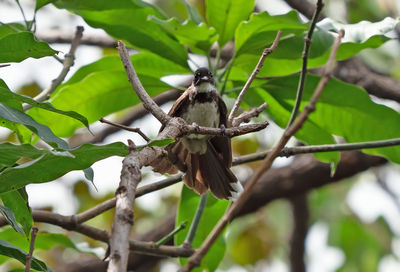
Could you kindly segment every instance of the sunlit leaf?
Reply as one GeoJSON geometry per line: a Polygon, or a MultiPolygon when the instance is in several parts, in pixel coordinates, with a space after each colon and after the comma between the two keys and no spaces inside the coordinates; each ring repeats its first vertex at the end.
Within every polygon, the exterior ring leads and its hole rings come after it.
{"type": "Polygon", "coordinates": [[[18,224],[15,218],[13,211],[8,208],[4,206],[0,205],[0,212],[6,220],[12,227],[15,231],[22,235],[24,235],[24,232],[18,224]]]}
{"type": "Polygon", "coordinates": [[[217,1],[211,0],[206,0],[206,15],[207,21],[209,25],[214,27],[219,35],[218,42],[221,47],[233,38],[236,28],[241,21],[247,20],[250,14],[254,7],[254,0],[221,0],[217,1]]]}

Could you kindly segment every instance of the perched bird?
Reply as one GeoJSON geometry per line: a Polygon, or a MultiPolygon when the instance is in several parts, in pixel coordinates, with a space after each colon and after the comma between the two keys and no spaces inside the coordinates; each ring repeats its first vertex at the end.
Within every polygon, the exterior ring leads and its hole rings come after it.
{"type": "MultiPolygon", "coordinates": [[[[168,146],[168,156],[170,161],[181,171],[185,173],[183,180],[187,186],[200,194],[204,193],[209,189],[217,198],[233,200],[238,197],[243,188],[229,168],[232,162],[231,142],[229,138],[224,136],[217,136],[194,134],[190,134],[179,139],[175,142],[168,146]]],[[[197,126],[211,127],[216,128],[220,127],[224,130],[227,120],[227,107],[215,88],[212,73],[206,68],[200,68],[195,71],[193,82],[189,88],[181,95],[171,108],[169,115],[173,117],[181,117],[189,124],[197,126]]]]}

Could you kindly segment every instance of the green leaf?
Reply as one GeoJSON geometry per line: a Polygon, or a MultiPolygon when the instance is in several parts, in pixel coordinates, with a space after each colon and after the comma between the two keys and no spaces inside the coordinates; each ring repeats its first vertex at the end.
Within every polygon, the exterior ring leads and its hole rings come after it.
{"type": "Polygon", "coordinates": [[[31,183],[41,183],[51,181],[62,176],[67,173],[73,170],[83,170],[91,166],[95,162],[111,156],[126,156],[128,153],[128,147],[122,143],[118,142],[112,144],[100,146],[89,144],[83,145],[69,152],[75,157],[58,156],[48,153],[34,160],[16,167],[6,169],[0,173],[0,193],[6,192],[20,188],[31,183]]]}
{"type": "MultiPolygon", "coordinates": [[[[393,138],[397,138],[400,133],[400,114],[388,107],[372,102],[368,94],[360,88],[354,85],[347,84],[332,78],[325,88],[316,106],[316,111],[312,113],[303,127],[296,135],[297,138],[310,144],[319,144],[325,140],[323,135],[336,135],[341,136],[348,142],[358,142],[380,140],[393,138]],[[310,124],[315,126],[317,130],[310,130],[310,124]]],[[[294,103],[298,78],[298,74],[286,77],[269,80],[264,88],[265,100],[270,104],[267,110],[277,122],[282,127],[286,126],[288,117],[294,103]]],[[[368,154],[381,155],[396,163],[400,163],[400,146],[386,148],[368,149],[362,150],[368,154]]],[[[307,104],[319,81],[320,77],[309,75],[306,79],[301,109],[307,104]]]]}
{"type": "Polygon", "coordinates": [[[25,30],[25,25],[18,23],[9,23],[7,24],[1,24],[0,27],[0,39],[10,34],[18,33],[20,32],[24,32],[25,30]]]}
{"type": "Polygon", "coordinates": [[[152,146],[156,146],[161,147],[169,145],[171,143],[175,142],[175,139],[171,138],[167,138],[163,139],[157,140],[152,140],[151,142],[146,145],[150,147],[152,146]]]}
{"type": "MultiPolygon", "coordinates": [[[[23,264],[26,264],[26,256],[28,253],[19,248],[4,240],[0,239],[0,254],[6,256],[13,258],[19,261],[23,264]]],[[[31,264],[32,268],[41,271],[51,271],[46,265],[46,264],[39,260],[34,257],[32,258],[32,262],[31,264]]]]}
{"type": "Polygon", "coordinates": [[[218,42],[221,47],[233,38],[235,31],[237,27],[241,21],[247,20],[254,7],[254,0],[221,0],[217,1],[213,0],[206,0],[206,16],[209,26],[213,26],[217,31],[219,35],[218,42]]]}
{"type": "Polygon", "coordinates": [[[18,224],[16,220],[13,211],[8,208],[4,206],[0,205],[0,212],[6,220],[12,227],[14,230],[23,236],[24,234],[24,232],[18,224]]]}
{"type": "Polygon", "coordinates": [[[47,56],[51,56],[58,53],[52,49],[51,49],[47,43],[35,40],[34,35],[30,32],[20,32],[16,33],[12,33],[1,38],[0,39],[0,63],[11,62],[20,62],[25,59],[31,57],[35,58],[39,58],[47,56]]]}
{"type": "MultiPolygon", "coordinates": [[[[265,13],[251,15],[251,20],[247,23],[243,23],[239,26],[235,36],[236,56],[229,78],[232,80],[245,80],[254,68],[258,61],[263,49],[271,44],[277,31],[269,32],[269,28],[273,29],[275,20],[277,24],[282,23],[282,28],[285,24],[279,21],[283,19],[288,20],[291,18],[289,14],[276,16],[270,16],[265,13]],[[261,19],[269,20],[271,24],[265,24],[261,19]]],[[[258,76],[262,77],[281,76],[291,74],[300,71],[302,64],[301,56],[304,42],[304,32],[299,30],[307,26],[299,23],[299,29],[296,30],[295,13],[292,13],[293,26],[287,23],[287,30],[283,32],[283,36],[278,46],[266,61],[258,76]]],[[[362,50],[368,48],[377,48],[389,39],[389,34],[393,31],[396,24],[399,20],[385,18],[384,20],[375,23],[365,22],[367,28],[363,28],[363,24],[359,25],[339,25],[347,29],[344,40],[339,48],[337,55],[337,60],[343,60],[352,57],[362,50]],[[371,32],[367,29],[371,26],[371,32]]],[[[315,68],[323,65],[327,62],[331,48],[337,29],[333,27],[332,22],[328,20],[325,26],[325,20],[318,24],[313,36],[310,54],[308,61],[308,68],[315,68]]]]}
{"type": "Polygon", "coordinates": [[[65,111],[59,110],[55,108],[49,103],[41,103],[37,102],[31,98],[30,97],[17,94],[8,89],[8,88],[4,82],[4,81],[0,79],[0,101],[9,100],[13,100],[15,101],[29,104],[35,107],[39,107],[39,108],[57,113],[68,116],[75,119],[79,121],[83,124],[88,128],[89,128],[88,120],[83,116],[73,111],[65,111]]]}
{"type": "MultiPolygon", "coordinates": [[[[283,35],[279,47],[286,36],[293,33],[301,33],[308,28],[306,24],[301,23],[298,13],[295,11],[290,11],[288,14],[272,16],[265,12],[251,14],[249,21],[242,22],[237,28],[235,34],[235,43],[236,57],[244,53],[260,55],[263,49],[273,42],[278,30],[283,30],[283,35]]],[[[299,50],[302,50],[302,45],[299,50]]]]}
{"type": "Polygon", "coordinates": [[[55,135],[47,126],[37,123],[32,117],[28,115],[23,112],[11,107],[6,106],[0,103],[0,117],[12,122],[22,124],[34,133],[38,135],[42,139],[48,143],[53,146],[54,145],[61,149],[69,149],[68,143],[63,140],[55,135]]]}
{"type": "Polygon", "coordinates": [[[0,198],[5,206],[12,210],[14,214],[17,221],[21,224],[24,231],[26,237],[29,237],[31,228],[33,224],[33,220],[31,212],[27,199],[24,199],[23,194],[22,196],[18,190],[16,191],[12,191],[0,194],[0,198]]]}
{"type": "Polygon", "coordinates": [[[51,154],[55,156],[66,156],[73,157],[73,155],[68,152],[61,152],[53,151],[46,149],[38,149],[29,144],[17,145],[10,143],[2,143],[0,146],[0,168],[12,166],[21,158],[26,158],[35,159],[46,154],[51,154]]]}
{"type": "Polygon", "coordinates": [[[198,25],[191,20],[187,20],[182,24],[175,18],[171,18],[167,20],[161,20],[155,17],[151,17],[151,19],[162,27],[166,31],[177,38],[180,43],[184,45],[188,45],[194,53],[208,54],[209,51],[212,45],[217,39],[216,30],[213,28],[209,28],[206,24],[202,23],[198,25]]]}
{"type": "Polygon", "coordinates": [[[36,0],[36,2],[35,11],[39,10],[39,9],[48,4],[57,1],[55,0],[36,0]]]}
{"type": "Polygon", "coordinates": [[[121,39],[127,42],[134,48],[145,49],[172,61],[184,67],[187,67],[187,53],[185,48],[163,30],[154,22],[147,19],[150,15],[165,19],[165,18],[155,7],[150,4],[140,0],[125,1],[121,0],[116,1],[100,0],[96,1],[92,0],[70,1],[72,0],[59,0],[54,3],[57,7],[67,9],[81,16],[90,26],[103,29],[108,33],[117,39],[121,39]]]}
{"type": "Polygon", "coordinates": [[[354,217],[346,217],[338,221],[333,222],[329,235],[329,244],[335,246],[339,247],[344,251],[346,258],[344,265],[339,271],[358,271],[373,272],[378,270],[378,265],[382,257],[386,254],[390,253],[391,241],[392,233],[384,220],[380,218],[375,222],[371,224],[364,224],[354,217]]]}
{"type": "MultiPolygon", "coordinates": [[[[50,99],[51,104],[58,109],[65,110],[73,110],[86,117],[89,123],[94,122],[107,115],[140,103],[140,101],[129,83],[124,69],[119,57],[115,56],[105,58],[81,68],[75,74],[69,81],[59,87],[54,93],[50,99]]],[[[140,79],[144,87],[150,96],[154,96],[166,90],[172,88],[158,78],[160,77],[172,74],[190,73],[190,70],[151,53],[141,53],[136,55],[132,56],[133,63],[140,79]]],[[[71,136],[77,128],[81,127],[80,123],[72,119],[35,108],[28,111],[29,114],[49,127],[58,135],[65,137],[71,136]]]]}
{"type": "MultiPolygon", "coordinates": [[[[193,244],[193,248],[199,248],[213,228],[225,212],[230,203],[225,200],[218,200],[210,194],[207,201],[207,204],[203,212],[202,218],[200,220],[199,224],[193,244]]],[[[183,185],[176,223],[177,226],[186,221],[190,225],[200,200],[200,196],[190,189],[183,185]]],[[[202,271],[206,269],[209,271],[215,271],[224,255],[226,246],[223,235],[220,235],[211,247],[207,254],[202,261],[202,266],[193,271],[202,271]]],[[[189,228],[185,228],[175,236],[175,245],[181,245],[184,241],[189,230],[189,228]]],[[[182,264],[186,263],[188,259],[180,258],[181,265],[182,264]]]]}
{"type": "Polygon", "coordinates": [[[191,5],[185,0],[183,0],[183,2],[184,4],[190,19],[198,25],[201,23],[202,23],[202,18],[201,16],[195,7],[191,5]]]}

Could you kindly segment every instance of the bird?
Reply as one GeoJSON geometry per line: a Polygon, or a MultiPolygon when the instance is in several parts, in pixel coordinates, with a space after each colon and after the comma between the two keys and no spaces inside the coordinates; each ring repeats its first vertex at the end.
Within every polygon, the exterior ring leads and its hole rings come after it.
{"type": "MultiPolygon", "coordinates": [[[[215,197],[234,201],[240,194],[243,191],[243,187],[229,168],[232,163],[232,154],[230,138],[222,135],[215,136],[196,134],[191,134],[179,138],[167,147],[169,161],[184,173],[183,180],[185,184],[199,194],[203,194],[210,190],[215,197]]],[[[172,117],[180,117],[184,119],[187,124],[191,124],[198,128],[200,126],[216,128],[221,128],[223,132],[227,124],[227,108],[223,100],[216,89],[212,73],[205,67],[201,67],[195,71],[192,83],[176,101],[173,105],[168,114],[172,117]]]]}

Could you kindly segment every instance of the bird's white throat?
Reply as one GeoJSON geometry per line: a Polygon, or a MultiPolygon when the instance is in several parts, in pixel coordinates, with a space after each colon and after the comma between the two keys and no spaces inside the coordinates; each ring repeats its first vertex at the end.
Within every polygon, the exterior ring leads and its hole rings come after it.
{"type": "Polygon", "coordinates": [[[202,82],[200,85],[195,87],[197,92],[200,93],[204,93],[213,91],[215,89],[214,85],[209,82],[202,82]]]}

